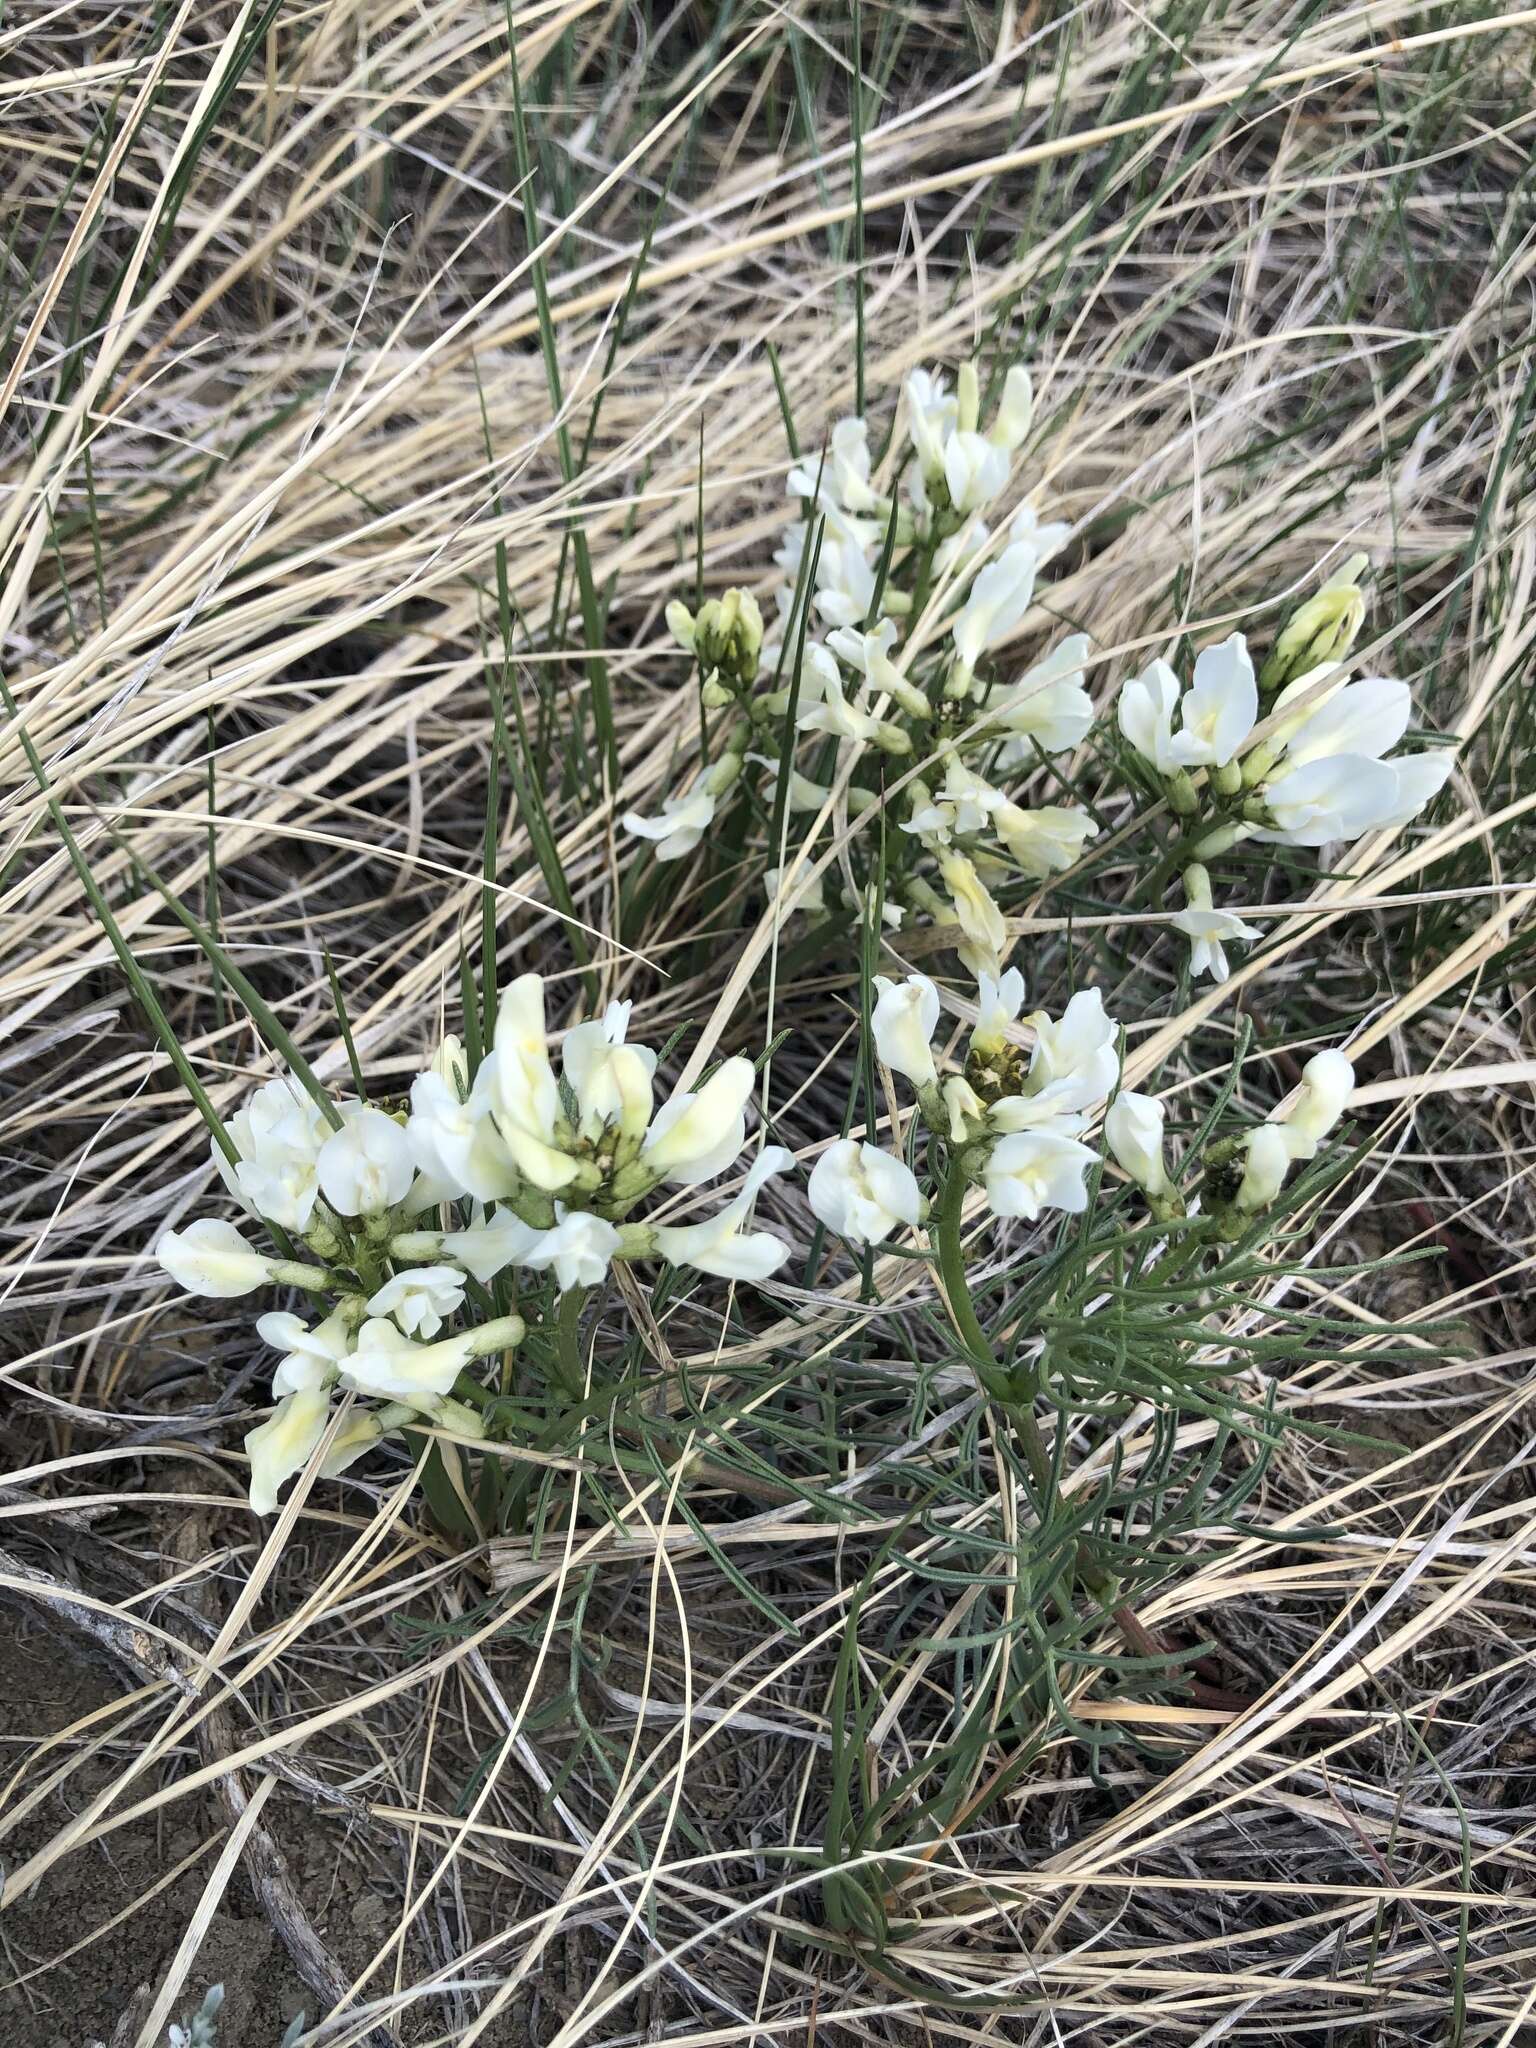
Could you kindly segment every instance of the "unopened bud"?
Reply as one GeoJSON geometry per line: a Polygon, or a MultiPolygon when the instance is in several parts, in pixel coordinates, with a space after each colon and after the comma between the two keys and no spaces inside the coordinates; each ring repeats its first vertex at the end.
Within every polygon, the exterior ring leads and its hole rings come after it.
{"type": "Polygon", "coordinates": [[[1353,645],[1364,619],[1367,601],[1357,582],[1369,565],[1366,555],[1356,554],[1290,617],[1281,631],[1259,675],[1260,692],[1273,693],[1320,664],[1342,660],[1353,645]]]}

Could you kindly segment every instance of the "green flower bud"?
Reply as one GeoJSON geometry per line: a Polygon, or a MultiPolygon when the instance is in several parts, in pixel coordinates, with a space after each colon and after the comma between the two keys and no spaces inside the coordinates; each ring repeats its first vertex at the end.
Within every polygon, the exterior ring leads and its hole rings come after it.
{"type": "Polygon", "coordinates": [[[1342,660],[1352,648],[1364,619],[1367,601],[1357,582],[1369,565],[1367,556],[1358,553],[1290,616],[1281,631],[1259,675],[1260,692],[1272,694],[1322,664],[1342,660]]]}

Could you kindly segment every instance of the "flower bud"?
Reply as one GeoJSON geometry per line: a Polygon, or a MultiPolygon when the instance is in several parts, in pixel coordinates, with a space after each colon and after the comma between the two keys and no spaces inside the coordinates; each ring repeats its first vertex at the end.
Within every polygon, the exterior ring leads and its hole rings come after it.
{"type": "Polygon", "coordinates": [[[1366,555],[1356,554],[1290,617],[1278,636],[1260,675],[1260,690],[1273,693],[1320,664],[1342,660],[1352,648],[1365,616],[1366,599],[1357,582],[1369,565],[1366,555]]]}
{"type": "Polygon", "coordinates": [[[708,673],[718,672],[719,679],[727,688],[728,696],[756,680],[763,639],[763,622],[758,604],[749,591],[731,586],[719,598],[705,601],[692,623],[692,648],[701,667],[708,673]]]}
{"type": "Polygon", "coordinates": [[[946,1077],[941,1090],[948,1135],[953,1144],[959,1145],[980,1135],[985,1127],[986,1104],[967,1080],[957,1075],[946,1077]]]}

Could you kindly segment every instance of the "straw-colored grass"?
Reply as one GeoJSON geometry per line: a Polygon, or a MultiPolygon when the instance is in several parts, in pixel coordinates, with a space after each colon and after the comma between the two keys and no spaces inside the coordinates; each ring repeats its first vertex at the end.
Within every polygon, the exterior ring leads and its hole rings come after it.
{"type": "MultiPolygon", "coordinates": [[[[677,785],[697,730],[661,607],[702,580],[767,584],[788,452],[768,344],[802,445],[851,404],[860,324],[870,411],[884,419],[905,370],[999,343],[1033,363],[1042,417],[1021,482],[1087,537],[1049,606],[1094,631],[1099,698],[1175,633],[1270,632],[1321,561],[1365,550],[1378,570],[1364,666],[1405,676],[1460,765],[1429,821],[1374,838],[1331,878],[1299,866],[1253,897],[1266,937],[1228,984],[1180,1001],[1125,855],[1014,917],[1033,992],[1085,971],[1162,1005],[1131,1012],[1128,1073],[1192,1103],[1226,1070],[1240,1016],[1258,1027],[1239,1085],[1262,1105],[1295,1079],[1289,1053],[1355,1024],[1361,1156],[1263,1299],[1220,1309],[1210,1355],[1297,1420],[1235,1528],[1215,1515],[1140,1617],[1175,1645],[1214,1644],[1229,1706],[1114,1682],[1109,1632],[1025,1771],[988,1796],[1022,1737],[984,1716],[958,1817],[878,1858],[888,1930],[879,1949],[827,1923],[820,1861],[842,1648],[878,1707],[857,1768],[868,1798],[946,1739],[957,1686],[1005,1690],[985,1632],[1013,1624],[1008,1562],[1031,1512],[986,1406],[940,1342],[930,1268],[890,1258],[876,1288],[815,1272],[749,1314],[705,1293],[654,1313],[638,1281],[616,1284],[588,1341],[645,1347],[663,1431],[650,1478],[581,1443],[543,1460],[567,1491],[556,1519],[466,1554],[434,1530],[405,1463],[318,1485],[269,1525],[246,1512],[239,1438],[266,1398],[245,1315],[173,1302],[145,1247],[210,1194],[206,1139],[93,917],[12,721],[0,733],[6,1356],[0,1588],[16,1654],[87,1678],[19,1696],[3,1749],[4,1997],[20,2045],[104,2037],[146,1981],[122,2041],[148,2045],[210,1980],[208,1929],[275,1926],[281,1943],[238,2040],[275,2045],[288,2003],[326,2043],[1276,2042],[1517,2044],[1536,2035],[1532,1619],[1532,827],[1532,9],[867,5],[861,145],[849,127],[847,7],[548,5],[514,9],[538,243],[527,243],[503,9],[441,0],[56,8],[32,3],[0,20],[4,272],[0,661],[53,796],[215,1105],[228,1111],[270,1064],[240,1008],[142,876],[146,865],[207,918],[326,1080],[345,1080],[328,953],[371,1081],[398,1087],[457,1014],[461,949],[481,959],[500,543],[517,615],[509,665],[549,839],[501,780],[492,903],[499,978],[538,966],[573,1017],[584,993],[631,998],[649,1043],[691,1024],[678,1071],[787,1031],[763,1084],[778,1135],[806,1160],[839,1128],[857,957],[795,963],[749,866],[641,890],[616,818],[677,785]],[[602,647],[584,644],[571,534],[581,533],[603,608],[602,647]],[[186,1870],[163,1888],[127,1848],[191,1831],[186,1870]],[[1278,1368],[1241,1348],[1267,1316],[1292,1334],[1278,1368]]],[[[1118,1449],[1131,1475],[1155,1452],[1146,1409],[1076,1451],[1079,1487],[1118,1449]]],[[[866,822],[837,803],[811,853],[830,867],[866,822]]],[[[804,1243],[804,1196],[768,1202],[804,1243]]],[[[1189,1412],[1181,1452],[1216,1433],[1189,1412]]]]}

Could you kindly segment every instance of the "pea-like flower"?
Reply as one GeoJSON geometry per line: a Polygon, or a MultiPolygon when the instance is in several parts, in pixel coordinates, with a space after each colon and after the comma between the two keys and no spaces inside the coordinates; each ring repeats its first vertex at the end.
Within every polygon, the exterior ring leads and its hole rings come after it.
{"type": "Polygon", "coordinates": [[[964,605],[951,630],[957,660],[963,672],[972,672],[984,653],[999,646],[1023,619],[1032,601],[1037,568],[1035,549],[1020,541],[1010,546],[979,572],[972,583],[964,605]]]}
{"type": "Polygon", "coordinates": [[[1032,759],[1031,741],[1049,755],[1078,747],[1092,725],[1095,707],[1084,685],[1084,665],[1090,644],[1087,634],[1072,634],[1006,692],[994,692],[987,705],[987,720],[1012,736],[1001,758],[1007,768],[1032,759]]]}
{"type": "Polygon", "coordinates": [[[899,1226],[916,1227],[926,1208],[915,1177],[903,1161],[869,1143],[847,1138],[835,1141],[821,1154],[809,1178],[808,1195],[812,1211],[818,1220],[856,1247],[876,1243],[892,1237],[899,1226]]]}
{"type": "Polygon", "coordinates": [[[1067,1111],[1085,1110],[1108,1096],[1120,1074],[1116,1027],[1107,1014],[1098,989],[1080,990],[1071,998],[1060,1020],[1053,1021],[1041,1013],[1032,1018],[1037,1033],[1029,1071],[1031,1092],[1048,1097],[1054,1108],[1067,1111]]]}
{"type": "Polygon", "coordinates": [[[740,1055],[726,1060],[697,1092],[685,1091],[674,1094],[655,1116],[641,1155],[655,1177],[683,1185],[695,1185],[720,1173],[735,1159],[745,1141],[745,1105],[751,1091],[754,1070],[750,1061],[740,1055]]]}
{"type": "Polygon", "coordinates": [[[1258,712],[1257,685],[1243,635],[1235,634],[1217,646],[1203,651],[1196,660],[1193,684],[1186,693],[1170,664],[1159,658],[1123,686],[1116,707],[1121,734],[1161,775],[1172,777],[1195,766],[1227,767],[1252,731],[1258,712]],[[1172,725],[1177,712],[1181,728],[1176,734],[1172,725]]]}
{"type": "MultiPolygon", "coordinates": [[[[1321,846],[1407,823],[1444,786],[1455,760],[1449,749],[1389,760],[1382,758],[1405,735],[1412,708],[1407,686],[1392,678],[1367,677],[1332,689],[1322,703],[1295,722],[1282,723],[1283,757],[1259,791],[1269,822],[1254,835],[1262,840],[1300,846],[1321,846]]],[[[1319,678],[1315,672],[1282,691],[1276,709],[1278,715],[1296,697],[1317,689],[1319,678]]]]}
{"type": "Polygon", "coordinates": [[[318,1385],[299,1387],[280,1401],[270,1418],[245,1435],[244,1445],[251,1464],[249,1496],[253,1511],[261,1516],[275,1511],[281,1486],[306,1466],[325,1433],[329,1419],[330,1399],[324,1387],[318,1385]]]}
{"type": "Polygon", "coordinates": [[[1044,1127],[1004,1135],[991,1147],[982,1172],[988,1203],[998,1217],[1037,1220],[1047,1207],[1071,1214],[1081,1213],[1087,1206],[1086,1174],[1098,1163],[1096,1153],[1088,1146],[1054,1128],[1044,1127]]]}
{"type": "Polygon", "coordinates": [[[233,1225],[220,1219],[204,1218],[193,1221],[182,1230],[164,1232],[155,1246],[155,1255],[162,1268],[187,1292],[207,1298],[220,1299],[239,1298],[270,1282],[274,1261],[256,1252],[233,1225]]]}
{"type": "Polygon", "coordinates": [[[1104,1126],[1105,1141],[1118,1165],[1150,1198],[1166,1195],[1170,1185],[1164,1158],[1165,1105],[1158,1099],[1122,1088],[1107,1111],[1104,1126]]]}
{"type": "Polygon", "coordinates": [[[749,1169],[740,1195],[714,1216],[694,1225],[658,1225],[654,1231],[655,1250],[670,1261],[727,1279],[757,1281],[768,1278],[789,1255],[789,1247],[770,1233],[746,1229],[765,1181],[791,1168],[794,1156],[784,1147],[765,1147],[749,1169]]]}
{"type": "Polygon", "coordinates": [[[319,1192],[316,1160],[333,1127],[322,1110],[295,1078],[283,1074],[262,1085],[225,1126],[239,1159],[232,1164],[219,1144],[211,1143],[211,1157],[227,1187],[249,1212],[287,1231],[304,1232],[309,1226],[319,1192]]]}
{"type": "Polygon", "coordinates": [[[410,1268],[389,1279],[367,1300],[367,1313],[374,1318],[392,1317],[406,1334],[426,1340],[434,1338],[463,1304],[465,1290],[463,1274],[452,1266],[430,1265],[410,1268]]]}
{"type": "Polygon", "coordinates": [[[1301,1093],[1279,1124],[1293,1160],[1310,1160],[1342,1117],[1354,1087],[1354,1069],[1346,1055],[1336,1049],[1326,1049],[1313,1056],[1303,1067],[1301,1093]]]}
{"type": "Polygon", "coordinates": [[[378,1108],[366,1106],[350,1110],[341,1129],[332,1133],[319,1150],[316,1168],[321,1193],[338,1216],[352,1218],[378,1215],[405,1199],[415,1176],[415,1163],[404,1126],[378,1108]]]}
{"type": "Polygon", "coordinates": [[[283,1397],[302,1388],[330,1386],[353,1348],[353,1320],[338,1309],[313,1326],[306,1325],[299,1316],[285,1312],[270,1312],[258,1317],[256,1328],[263,1341],[284,1354],[272,1376],[273,1393],[283,1397]]]}
{"type": "Polygon", "coordinates": [[[1263,937],[1261,932],[1233,914],[1214,907],[1208,871],[1197,862],[1184,871],[1183,879],[1187,902],[1186,907],[1170,916],[1169,922],[1189,939],[1191,950],[1190,968],[1193,975],[1209,974],[1218,984],[1229,979],[1230,967],[1224,946],[1232,941],[1253,942],[1263,937]]]}
{"type": "Polygon", "coordinates": [[[927,977],[916,972],[899,983],[878,975],[873,979],[877,997],[871,1016],[871,1028],[879,1058],[892,1070],[920,1089],[933,1085],[937,1078],[931,1043],[941,1013],[937,986],[927,977]]]}
{"type": "Polygon", "coordinates": [[[697,847],[715,817],[716,798],[707,787],[707,778],[701,776],[688,791],[665,798],[659,815],[648,817],[631,810],[624,814],[621,822],[626,832],[655,842],[657,861],[668,862],[683,858],[697,847]]]}
{"type": "Polygon", "coordinates": [[[1085,845],[1100,829],[1088,812],[1080,806],[1043,806],[1028,808],[1006,802],[994,813],[993,824],[1000,841],[1023,874],[1035,880],[1068,870],[1081,856],[1085,845]]]}
{"type": "Polygon", "coordinates": [[[978,1020],[971,1034],[969,1050],[984,1061],[993,1059],[1008,1043],[1008,1028],[1019,1018],[1026,995],[1025,978],[1018,968],[1010,968],[997,977],[984,973],[978,977],[978,1020]]]}

